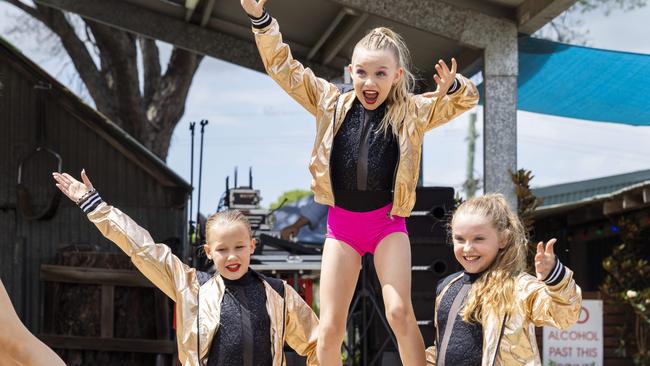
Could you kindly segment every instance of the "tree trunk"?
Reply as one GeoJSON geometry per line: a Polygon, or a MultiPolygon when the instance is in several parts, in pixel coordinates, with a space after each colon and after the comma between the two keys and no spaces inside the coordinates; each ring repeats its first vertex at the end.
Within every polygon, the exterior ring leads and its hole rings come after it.
{"type": "Polygon", "coordinates": [[[33,8],[18,0],[6,0],[41,22],[60,38],[62,46],[70,57],[75,68],[99,111],[127,132],[164,161],[166,159],[174,128],[183,115],[186,100],[193,77],[201,61],[203,56],[177,48],[173,49],[166,72],[162,75],[158,48],[154,40],[148,39],[86,19],[82,19],[85,32],[85,39],[75,31],[75,25],[59,10],[36,4],[33,8]],[[142,56],[142,73],[138,68],[138,51],[142,56]],[[94,50],[95,56],[88,50],[94,50]]]}

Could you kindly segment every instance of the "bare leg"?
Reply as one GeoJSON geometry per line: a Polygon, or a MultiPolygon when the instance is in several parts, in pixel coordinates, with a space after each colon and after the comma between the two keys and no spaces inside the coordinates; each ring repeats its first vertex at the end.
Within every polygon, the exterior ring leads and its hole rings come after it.
{"type": "Polygon", "coordinates": [[[417,324],[411,300],[411,254],[408,236],[404,233],[399,232],[390,234],[381,241],[376,250],[374,261],[379,280],[381,284],[387,319],[397,339],[400,357],[404,366],[424,366],[426,362],[423,338],[417,324]]]}
{"type": "Polygon", "coordinates": [[[324,245],[322,261],[320,284],[320,317],[319,332],[317,344],[317,354],[320,365],[337,366],[342,365],[341,356],[341,347],[345,334],[348,311],[355,289],[360,269],[361,257],[353,248],[341,241],[327,238],[324,245]]]}
{"type": "Polygon", "coordinates": [[[64,362],[48,347],[30,333],[21,322],[16,313],[2,282],[0,280],[0,330],[0,365],[18,365],[41,366],[65,366],[64,362]]]}

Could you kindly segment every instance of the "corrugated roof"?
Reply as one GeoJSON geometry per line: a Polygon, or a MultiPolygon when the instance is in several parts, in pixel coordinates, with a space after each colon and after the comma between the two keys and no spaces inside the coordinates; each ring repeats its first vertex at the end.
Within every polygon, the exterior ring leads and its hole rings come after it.
{"type": "Polygon", "coordinates": [[[588,199],[592,197],[609,194],[633,185],[648,181],[650,180],[650,170],[643,170],[634,172],[586,180],[555,185],[531,189],[538,198],[543,198],[543,202],[540,208],[551,206],[574,203],[588,199]]]}

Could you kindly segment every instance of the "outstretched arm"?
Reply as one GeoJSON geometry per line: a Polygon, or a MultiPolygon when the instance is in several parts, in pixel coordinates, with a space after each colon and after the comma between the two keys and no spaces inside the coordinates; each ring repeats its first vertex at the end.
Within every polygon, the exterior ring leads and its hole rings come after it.
{"type": "Polygon", "coordinates": [[[267,0],[240,0],[242,7],[251,19],[256,43],[266,71],[276,83],[311,114],[315,116],[319,107],[326,104],[325,100],[328,96],[332,96],[339,92],[336,86],[321,78],[316,77],[311,69],[306,68],[294,58],[288,45],[283,42],[278,23],[262,8],[267,0]]]}
{"type": "Polygon", "coordinates": [[[576,284],[572,277],[572,271],[563,265],[556,257],[553,249],[556,239],[550,239],[545,246],[543,242],[538,243],[535,261],[536,280],[529,275],[530,280],[523,286],[524,305],[532,322],[537,326],[551,326],[561,329],[565,329],[576,322],[580,313],[582,300],[580,288],[576,284]]]}
{"type": "Polygon", "coordinates": [[[457,65],[456,60],[452,58],[450,69],[443,60],[439,60],[435,66],[436,72],[433,77],[437,87],[435,91],[417,95],[413,97],[417,110],[418,120],[423,130],[427,131],[439,126],[451,120],[466,111],[472,108],[477,104],[479,97],[476,87],[470,80],[457,73],[457,65]]]}
{"type": "Polygon", "coordinates": [[[186,288],[195,278],[196,272],[187,266],[177,257],[173,254],[167,245],[155,243],[148,231],[141,227],[127,215],[118,209],[103,202],[84,171],[81,171],[82,183],[66,173],[61,174],[54,172],[53,176],[59,189],[82,209],[105,237],[120,247],[131,259],[140,272],[169,297],[176,302],[177,290],[186,288]]]}

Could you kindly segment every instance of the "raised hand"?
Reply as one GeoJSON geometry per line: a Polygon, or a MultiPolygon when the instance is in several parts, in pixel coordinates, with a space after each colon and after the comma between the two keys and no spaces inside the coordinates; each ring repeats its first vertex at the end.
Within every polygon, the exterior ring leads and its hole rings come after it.
{"type": "Polygon", "coordinates": [[[444,96],[453,84],[456,76],[457,64],[455,58],[452,58],[452,66],[451,71],[447,66],[443,60],[439,60],[437,64],[435,65],[436,73],[433,78],[437,85],[436,91],[431,92],[427,92],[420,95],[429,98],[436,97],[442,95],[444,96]]]}
{"type": "Polygon", "coordinates": [[[70,175],[66,173],[61,174],[57,172],[52,173],[53,177],[56,182],[56,186],[70,199],[77,204],[82,197],[94,188],[83,169],[81,172],[81,177],[83,182],[78,181],[70,175]]]}
{"type": "Polygon", "coordinates": [[[247,14],[256,18],[260,18],[264,13],[264,6],[267,0],[258,0],[260,1],[252,0],[240,0],[242,8],[247,14]]]}
{"type": "Polygon", "coordinates": [[[540,241],[537,246],[536,254],[534,258],[536,275],[539,280],[545,280],[553,269],[555,265],[556,259],[553,248],[557,240],[554,238],[547,242],[545,247],[543,241],[540,241]]]}
{"type": "Polygon", "coordinates": [[[455,58],[452,58],[451,61],[452,64],[451,71],[443,60],[439,60],[437,64],[435,65],[436,73],[433,78],[437,85],[436,93],[437,91],[441,95],[446,94],[449,89],[453,84],[456,77],[457,65],[455,58]]]}

